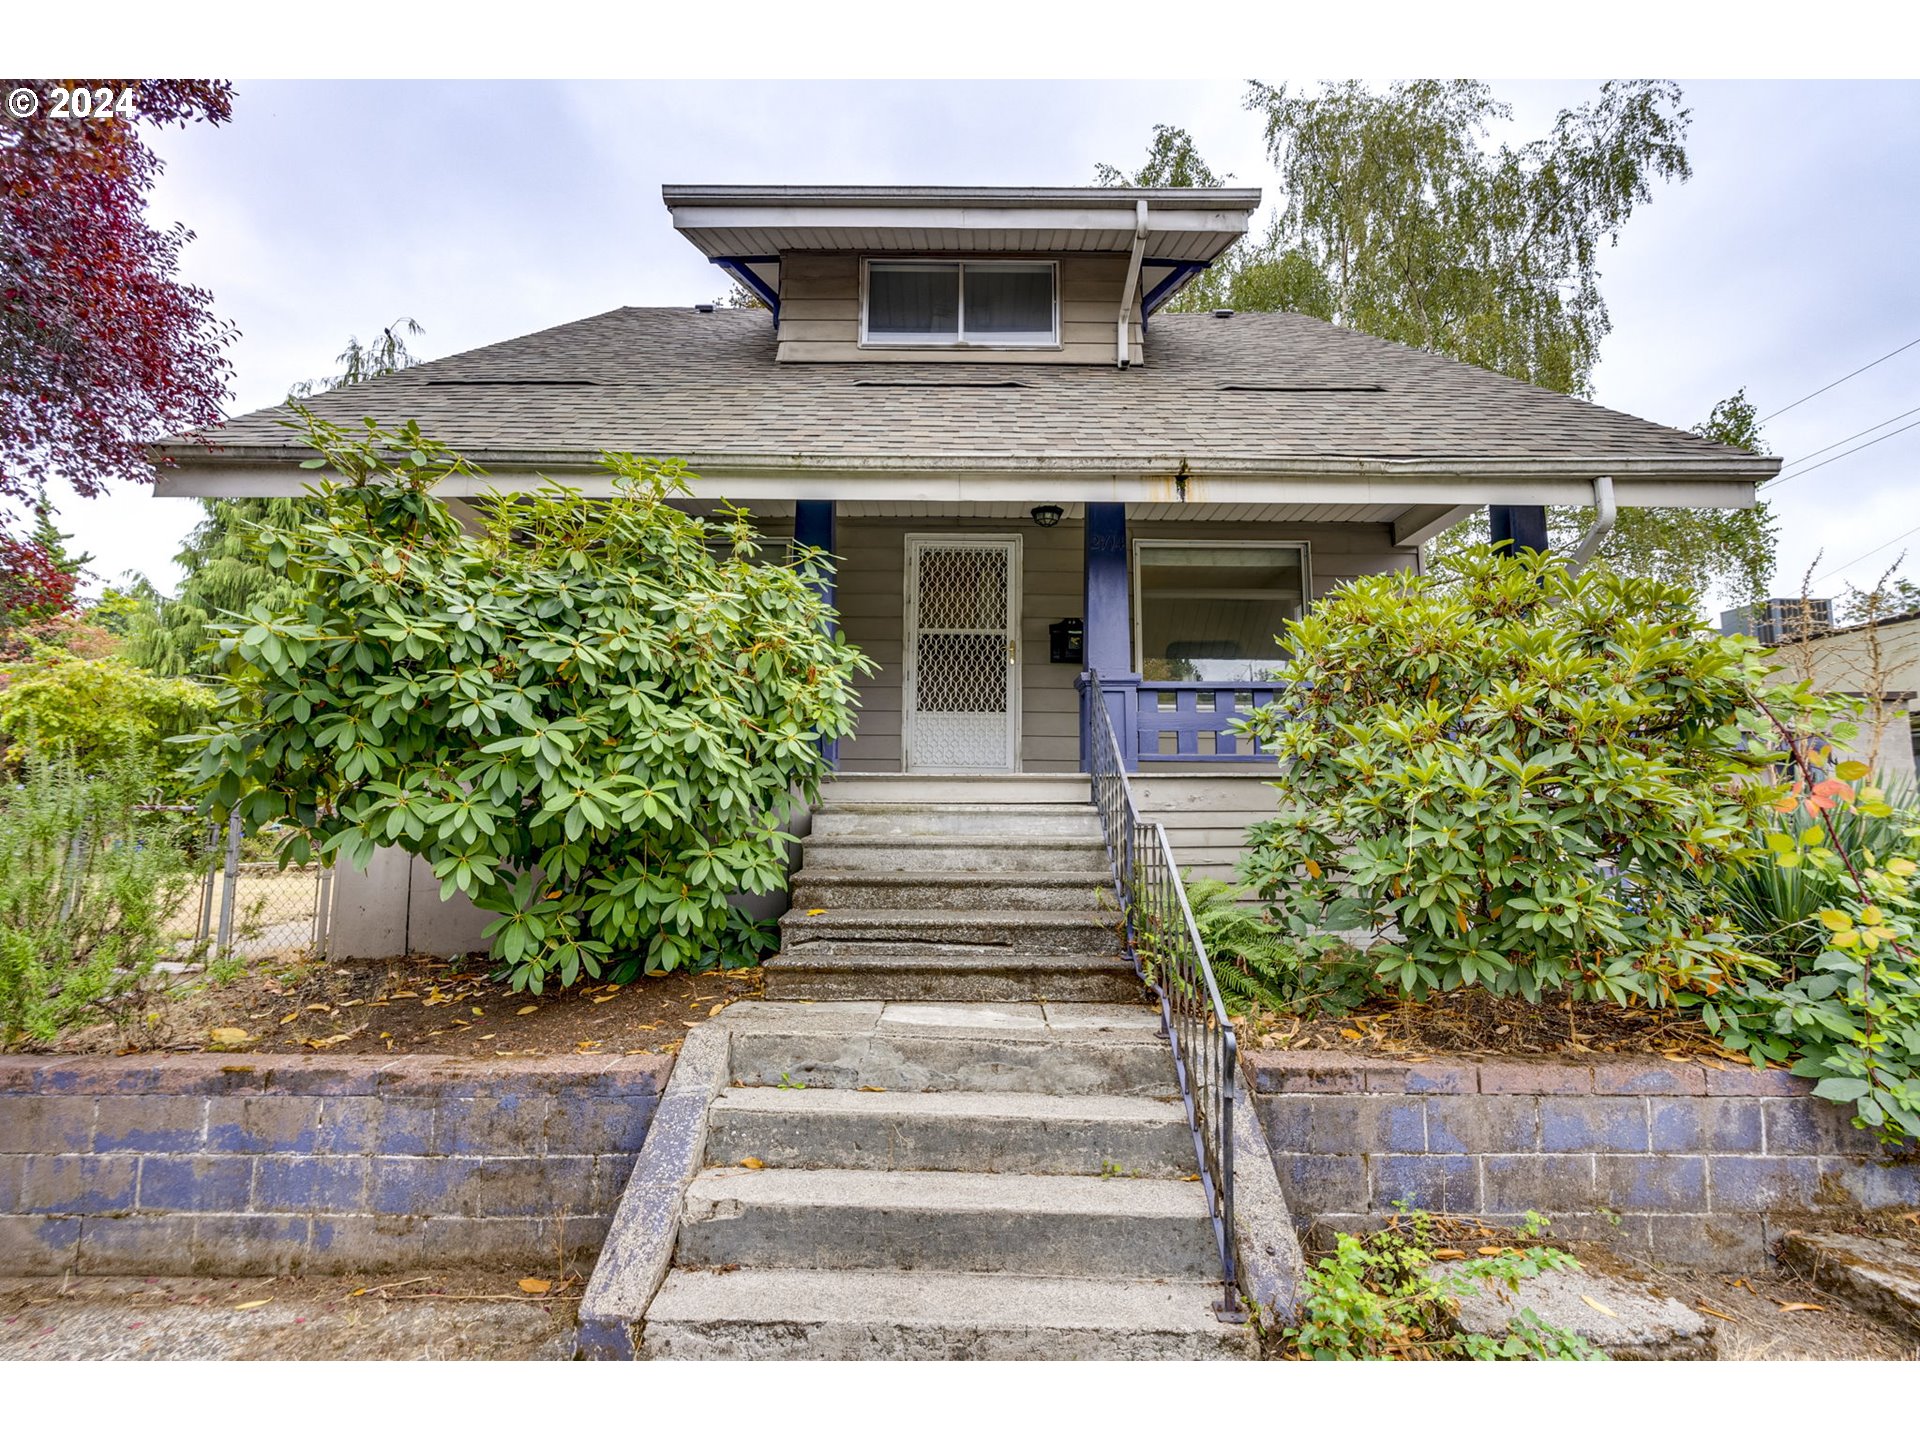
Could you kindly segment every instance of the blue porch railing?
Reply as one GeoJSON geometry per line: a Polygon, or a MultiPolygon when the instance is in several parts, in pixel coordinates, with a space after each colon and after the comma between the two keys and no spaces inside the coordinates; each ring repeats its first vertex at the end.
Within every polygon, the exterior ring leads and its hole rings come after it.
{"type": "Polygon", "coordinates": [[[1232,722],[1273,701],[1282,691],[1274,684],[1140,681],[1135,696],[1136,757],[1143,764],[1172,762],[1203,764],[1267,759],[1269,754],[1249,736],[1237,735],[1231,728],[1232,722]]]}
{"type": "Polygon", "coordinates": [[[1243,683],[1143,681],[1130,676],[1110,680],[1090,670],[1080,675],[1082,721],[1081,754],[1090,770],[1100,737],[1093,721],[1096,709],[1104,709],[1117,739],[1123,771],[1133,774],[1156,764],[1207,765],[1271,761],[1271,754],[1251,737],[1235,733],[1232,724],[1281,696],[1285,687],[1272,683],[1243,683]]]}

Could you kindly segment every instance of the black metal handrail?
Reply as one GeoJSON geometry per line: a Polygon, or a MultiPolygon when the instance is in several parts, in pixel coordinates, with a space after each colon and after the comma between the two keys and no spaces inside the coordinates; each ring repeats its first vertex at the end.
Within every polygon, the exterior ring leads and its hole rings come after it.
{"type": "Polygon", "coordinates": [[[1140,818],[1097,672],[1087,672],[1083,680],[1092,797],[1099,814],[1124,923],[1126,951],[1140,977],[1159,997],[1163,1030],[1169,1039],[1223,1270],[1223,1298],[1214,1306],[1223,1321],[1237,1323],[1247,1318],[1238,1289],[1238,1268],[1234,1240],[1234,1107],[1238,1097],[1237,1039],[1224,1006],[1163,826],[1140,818]]]}

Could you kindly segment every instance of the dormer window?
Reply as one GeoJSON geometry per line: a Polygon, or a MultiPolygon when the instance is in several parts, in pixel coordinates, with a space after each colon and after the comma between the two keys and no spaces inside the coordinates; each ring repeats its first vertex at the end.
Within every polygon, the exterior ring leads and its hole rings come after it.
{"type": "Polygon", "coordinates": [[[1054,347],[1060,345],[1057,294],[1057,266],[1051,261],[975,261],[871,260],[864,262],[861,343],[866,346],[1017,347],[1054,347]]]}

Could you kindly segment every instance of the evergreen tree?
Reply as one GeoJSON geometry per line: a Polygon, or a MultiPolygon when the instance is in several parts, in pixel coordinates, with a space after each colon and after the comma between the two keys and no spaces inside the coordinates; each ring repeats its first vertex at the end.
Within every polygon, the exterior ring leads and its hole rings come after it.
{"type": "MultiPolygon", "coordinates": [[[[295,588],[262,561],[254,527],[263,523],[283,528],[299,524],[311,509],[309,500],[291,498],[202,499],[205,517],[190,534],[176,559],[186,573],[178,597],[161,604],[151,616],[136,616],[129,625],[125,654],[133,663],[163,676],[183,676],[204,671],[209,663],[210,629],[226,616],[242,613],[262,599],[277,608],[285,603],[295,588]]],[[[419,361],[406,346],[406,337],[422,334],[422,326],[403,316],[367,345],[352,336],[337,359],[342,368],[339,374],[299,383],[290,388],[289,399],[297,400],[407,368],[419,361]]]]}

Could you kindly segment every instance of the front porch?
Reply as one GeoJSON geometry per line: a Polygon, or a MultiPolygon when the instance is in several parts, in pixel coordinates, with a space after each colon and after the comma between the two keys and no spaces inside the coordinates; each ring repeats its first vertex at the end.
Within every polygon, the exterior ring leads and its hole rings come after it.
{"type": "Polygon", "coordinates": [[[859,729],[837,746],[836,769],[843,774],[1061,774],[1087,771],[1086,676],[1096,674],[1130,771],[1139,774],[1264,778],[1270,762],[1231,722],[1272,699],[1282,654],[1274,638],[1286,622],[1339,583],[1357,576],[1418,567],[1420,543],[1466,511],[1433,507],[1410,515],[1405,505],[1025,504],[805,500],[760,508],[765,527],[837,556],[833,600],[845,632],[879,667],[860,687],[859,729]]]}

